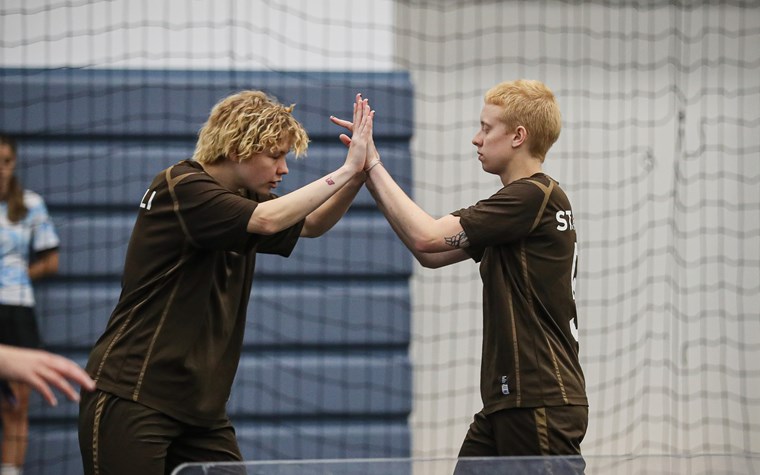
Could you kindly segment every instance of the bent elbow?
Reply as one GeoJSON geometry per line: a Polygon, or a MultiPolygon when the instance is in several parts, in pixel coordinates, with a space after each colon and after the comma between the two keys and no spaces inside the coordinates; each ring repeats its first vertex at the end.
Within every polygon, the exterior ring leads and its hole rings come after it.
{"type": "Polygon", "coordinates": [[[264,235],[271,235],[276,233],[280,231],[278,222],[276,220],[270,219],[265,216],[258,216],[252,217],[249,222],[248,229],[249,233],[264,235]]]}
{"type": "Polygon", "coordinates": [[[419,258],[418,261],[422,266],[423,268],[432,269],[436,269],[440,267],[441,266],[436,265],[436,263],[430,260],[422,258],[419,258]]]}
{"type": "Polygon", "coordinates": [[[318,228],[311,227],[306,225],[304,225],[301,232],[301,236],[307,238],[317,238],[322,236],[325,234],[326,230],[318,228]]]}
{"type": "Polygon", "coordinates": [[[305,218],[303,227],[301,231],[301,236],[308,238],[316,238],[321,236],[325,234],[330,228],[330,227],[322,225],[318,220],[309,215],[305,218]]]}
{"type": "Polygon", "coordinates": [[[433,241],[426,239],[416,239],[413,243],[413,248],[415,252],[422,253],[430,253],[436,251],[433,241]]]}
{"type": "Polygon", "coordinates": [[[436,254],[419,253],[415,253],[415,256],[418,262],[423,268],[432,269],[437,269],[443,267],[445,264],[438,259],[436,254]]]}

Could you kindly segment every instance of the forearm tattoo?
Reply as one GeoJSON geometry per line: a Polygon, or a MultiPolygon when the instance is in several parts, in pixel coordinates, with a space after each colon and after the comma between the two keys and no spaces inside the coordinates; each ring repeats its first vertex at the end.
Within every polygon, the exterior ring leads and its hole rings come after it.
{"type": "Polygon", "coordinates": [[[328,176],[325,180],[326,183],[331,186],[335,184],[334,179],[333,181],[332,176],[328,176]]]}
{"type": "Polygon", "coordinates": [[[444,237],[445,243],[454,248],[462,248],[467,247],[469,243],[468,238],[464,230],[459,233],[450,237],[444,237]]]}

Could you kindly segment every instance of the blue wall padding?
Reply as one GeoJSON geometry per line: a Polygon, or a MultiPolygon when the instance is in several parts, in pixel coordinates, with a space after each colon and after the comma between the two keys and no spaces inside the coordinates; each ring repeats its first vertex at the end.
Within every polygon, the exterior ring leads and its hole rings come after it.
{"type": "MultiPolygon", "coordinates": [[[[262,89],[286,103],[297,103],[294,113],[312,138],[306,159],[289,159],[289,173],[278,192],[283,194],[321,177],[343,164],[347,150],[336,138],[343,131],[328,120],[331,114],[349,119],[355,92],[363,92],[376,109],[375,138],[386,166],[409,193],[411,180],[410,141],[413,133],[412,84],[405,72],[368,73],[104,70],[78,69],[0,69],[0,131],[19,136],[18,172],[25,186],[43,195],[62,239],[60,274],[37,286],[37,315],[46,347],[82,362],[104,328],[118,296],[125,252],[141,197],[156,173],[177,161],[192,157],[197,133],[215,102],[240,89],[262,89]]],[[[244,340],[244,352],[228,406],[246,460],[409,457],[411,437],[407,419],[412,407],[412,374],[408,351],[411,334],[410,279],[413,261],[376,207],[368,191],[362,190],[344,219],[323,238],[301,240],[290,258],[259,256],[244,340]]],[[[32,401],[32,425],[27,466],[29,473],[81,474],[76,433],[77,405],[64,403],[50,409],[35,395],[32,401]]]]}

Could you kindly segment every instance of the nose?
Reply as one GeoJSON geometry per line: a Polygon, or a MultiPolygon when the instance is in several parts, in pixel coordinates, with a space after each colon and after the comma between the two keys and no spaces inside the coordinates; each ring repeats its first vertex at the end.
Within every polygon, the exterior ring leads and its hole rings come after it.
{"type": "Polygon", "coordinates": [[[289,171],[287,164],[286,159],[283,157],[278,165],[277,172],[280,175],[287,175],[289,171]]]}
{"type": "Polygon", "coordinates": [[[481,142],[480,139],[480,132],[479,132],[477,133],[476,133],[471,142],[473,145],[478,146],[479,146],[481,142]]]}

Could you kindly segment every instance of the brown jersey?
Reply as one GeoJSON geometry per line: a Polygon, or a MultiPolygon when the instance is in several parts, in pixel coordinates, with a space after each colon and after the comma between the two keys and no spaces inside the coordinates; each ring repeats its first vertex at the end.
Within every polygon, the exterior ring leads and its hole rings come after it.
{"type": "Polygon", "coordinates": [[[529,178],[521,179],[509,184],[490,197],[468,208],[451,213],[458,216],[470,243],[466,250],[480,265],[480,273],[484,285],[483,302],[484,331],[481,372],[481,392],[485,413],[511,408],[568,405],[587,405],[584,376],[579,363],[577,340],[574,335],[577,328],[577,316],[574,295],[575,266],[577,261],[576,235],[569,199],[554,180],[541,172],[529,178]]]}
{"type": "Polygon", "coordinates": [[[272,236],[249,234],[246,226],[258,202],[274,198],[274,195],[254,199],[230,192],[204,171],[198,162],[182,161],[157,175],[143,197],[127,251],[121,294],[104,333],[97,342],[90,356],[87,369],[101,390],[143,404],[189,424],[211,426],[226,421],[226,405],[239,361],[256,256],[256,252],[289,255],[296,244],[303,222],[272,236]]]}

